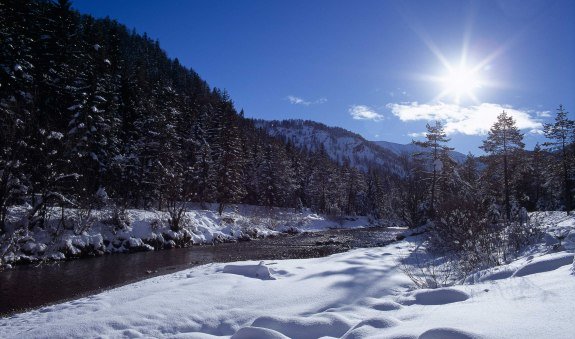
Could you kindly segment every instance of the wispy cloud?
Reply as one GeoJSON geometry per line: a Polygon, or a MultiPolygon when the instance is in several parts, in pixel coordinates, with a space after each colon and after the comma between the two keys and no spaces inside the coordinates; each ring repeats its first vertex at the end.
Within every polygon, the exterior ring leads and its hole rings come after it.
{"type": "Polygon", "coordinates": [[[287,98],[291,104],[309,105],[312,103],[307,101],[299,97],[289,95],[287,98]]]}
{"type": "Polygon", "coordinates": [[[540,117],[547,118],[552,116],[550,111],[538,111],[540,112],[536,112],[537,117],[540,117]]]}
{"type": "Polygon", "coordinates": [[[411,132],[413,133],[408,133],[408,137],[409,136],[413,138],[419,138],[425,136],[426,136],[427,133],[425,132],[411,132]]]}
{"type": "Polygon", "coordinates": [[[327,98],[320,98],[314,101],[308,101],[300,97],[290,95],[285,98],[292,104],[308,106],[314,104],[322,104],[326,102],[327,102],[327,98]]]}
{"type": "Polygon", "coordinates": [[[420,104],[416,102],[410,103],[391,103],[387,105],[393,114],[403,121],[418,121],[422,120],[431,121],[440,121],[444,123],[446,133],[450,134],[457,133],[461,133],[467,135],[485,135],[496,121],[499,114],[504,110],[515,119],[516,125],[519,129],[540,130],[543,125],[538,117],[542,117],[544,112],[536,112],[516,109],[511,106],[488,103],[484,103],[472,106],[462,106],[455,104],[438,103],[434,104],[420,104]]]}
{"type": "Polygon", "coordinates": [[[383,115],[378,113],[373,109],[368,106],[362,105],[352,105],[348,110],[349,114],[351,115],[353,119],[358,120],[365,120],[380,121],[384,119],[383,115]]]}

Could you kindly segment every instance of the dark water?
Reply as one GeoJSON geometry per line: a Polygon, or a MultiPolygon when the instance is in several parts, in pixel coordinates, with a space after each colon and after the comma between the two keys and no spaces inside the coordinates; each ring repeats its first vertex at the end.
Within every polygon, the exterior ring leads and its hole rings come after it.
{"type": "Polygon", "coordinates": [[[158,275],[166,274],[194,266],[216,262],[226,262],[242,260],[266,260],[321,257],[355,248],[381,246],[394,240],[399,231],[380,228],[367,228],[352,230],[333,230],[315,233],[306,233],[290,236],[284,235],[271,238],[243,242],[212,245],[194,246],[187,248],[128,254],[107,255],[100,257],[45,264],[40,266],[21,266],[0,272],[0,317],[96,293],[108,289],[158,275]]]}

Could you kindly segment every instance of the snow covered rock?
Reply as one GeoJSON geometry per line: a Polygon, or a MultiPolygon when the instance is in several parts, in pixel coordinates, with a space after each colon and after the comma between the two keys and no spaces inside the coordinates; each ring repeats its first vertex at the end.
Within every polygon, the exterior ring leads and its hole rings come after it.
{"type": "Polygon", "coordinates": [[[477,272],[467,277],[463,282],[467,284],[472,284],[489,281],[504,279],[511,277],[515,272],[516,268],[511,267],[507,266],[501,266],[497,267],[491,268],[477,272]]]}
{"type": "Polygon", "coordinates": [[[124,241],[124,247],[128,249],[132,252],[137,251],[153,251],[154,249],[153,247],[143,242],[142,239],[136,238],[129,238],[128,240],[124,241]]]}
{"type": "Polygon", "coordinates": [[[513,277],[520,277],[554,270],[559,268],[562,266],[568,265],[572,263],[575,255],[572,253],[556,253],[558,254],[545,255],[535,259],[517,270],[513,275],[513,277]]]}
{"type": "MultiPolygon", "coordinates": [[[[23,253],[27,255],[32,255],[37,253],[38,248],[38,244],[32,241],[28,241],[22,246],[20,248],[23,253]]],[[[44,244],[44,248],[45,250],[45,246],[44,244]]]]}
{"type": "Polygon", "coordinates": [[[375,298],[367,298],[360,300],[358,303],[359,305],[371,308],[375,310],[382,311],[387,311],[398,310],[404,307],[400,304],[396,302],[388,300],[383,300],[375,298]]]}
{"type": "Polygon", "coordinates": [[[313,339],[327,336],[336,337],[340,337],[348,331],[351,326],[351,322],[338,314],[330,313],[321,313],[306,317],[265,316],[258,318],[253,322],[252,326],[271,329],[281,333],[291,338],[308,339],[313,339]]]}
{"type": "Polygon", "coordinates": [[[415,304],[420,305],[443,305],[467,300],[470,296],[465,292],[452,288],[440,288],[436,289],[424,289],[415,291],[410,293],[406,296],[399,298],[399,303],[405,305],[411,305],[415,304]]]}
{"type": "Polygon", "coordinates": [[[381,334],[382,329],[384,329],[396,326],[401,322],[393,317],[379,316],[381,317],[376,317],[367,319],[362,321],[356,325],[343,335],[341,339],[358,339],[372,337],[376,337],[381,334]]]}
{"type": "Polygon", "coordinates": [[[253,339],[257,338],[276,339],[289,339],[288,337],[278,332],[271,329],[250,326],[242,328],[235,333],[230,339],[253,339]]]}
{"type": "Polygon", "coordinates": [[[269,267],[266,266],[263,261],[256,265],[226,265],[223,269],[223,273],[227,273],[232,274],[241,275],[246,277],[259,279],[264,280],[275,280],[269,267]]]}
{"type": "Polygon", "coordinates": [[[426,331],[419,336],[419,339],[475,339],[482,337],[459,329],[453,328],[435,328],[426,331]]]}
{"type": "Polygon", "coordinates": [[[66,256],[61,252],[58,251],[54,252],[49,255],[49,259],[56,261],[61,260],[65,260],[66,258],[66,256]]]}

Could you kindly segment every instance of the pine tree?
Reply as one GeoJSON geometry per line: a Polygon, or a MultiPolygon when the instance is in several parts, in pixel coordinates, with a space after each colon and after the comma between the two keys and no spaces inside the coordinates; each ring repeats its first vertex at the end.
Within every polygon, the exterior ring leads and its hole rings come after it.
{"type": "Polygon", "coordinates": [[[573,153],[569,152],[568,148],[573,146],[574,141],[575,143],[575,122],[567,118],[568,113],[564,110],[563,105],[560,105],[558,109],[554,124],[544,124],[544,133],[546,138],[553,140],[554,141],[545,142],[544,145],[549,151],[559,151],[561,159],[562,185],[565,208],[568,215],[573,208],[573,194],[572,190],[573,172],[573,153]]]}
{"type": "Polygon", "coordinates": [[[498,165],[502,167],[503,177],[504,203],[507,219],[509,220],[511,216],[511,163],[511,158],[524,149],[523,135],[516,126],[513,118],[504,111],[497,117],[497,120],[488,133],[487,139],[483,141],[482,149],[487,153],[492,155],[497,160],[502,160],[502,164],[498,165]]]}
{"type": "Polygon", "coordinates": [[[416,155],[422,157],[428,162],[426,167],[431,169],[427,176],[429,177],[429,189],[430,195],[429,200],[430,204],[429,209],[429,214],[431,218],[435,218],[435,213],[436,201],[438,197],[438,187],[441,179],[445,178],[448,167],[451,161],[449,157],[449,151],[454,150],[446,145],[450,140],[445,133],[443,125],[437,120],[434,125],[426,124],[427,131],[426,136],[427,140],[422,142],[418,141],[414,141],[413,143],[418,146],[422,147],[427,150],[416,155]]]}
{"type": "Polygon", "coordinates": [[[225,205],[239,203],[246,193],[244,183],[244,169],[245,167],[241,134],[239,128],[238,117],[235,113],[233,106],[226,92],[220,93],[214,93],[221,98],[221,104],[216,108],[212,121],[216,126],[213,130],[212,138],[214,165],[213,178],[216,190],[216,201],[219,205],[218,210],[220,216],[223,212],[225,205]]]}
{"type": "Polygon", "coordinates": [[[12,0],[0,2],[0,53],[0,199],[0,234],[4,232],[8,205],[20,201],[28,191],[24,169],[26,166],[29,146],[28,141],[29,124],[31,123],[34,104],[34,59],[33,55],[34,41],[34,28],[30,24],[38,14],[37,6],[29,1],[12,0]]]}
{"type": "Polygon", "coordinates": [[[400,203],[399,204],[399,216],[401,220],[411,228],[418,227],[424,222],[425,214],[425,210],[424,203],[427,195],[425,190],[421,189],[421,183],[423,179],[422,174],[424,171],[425,165],[421,159],[404,153],[400,157],[403,172],[405,173],[405,177],[400,181],[398,190],[400,203]]]}
{"type": "Polygon", "coordinates": [[[459,169],[459,173],[462,179],[472,187],[476,187],[478,182],[479,177],[478,172],[478,162],[476,157],[470,152],[469,152],[465,160],[461,165],[459,169]]]}

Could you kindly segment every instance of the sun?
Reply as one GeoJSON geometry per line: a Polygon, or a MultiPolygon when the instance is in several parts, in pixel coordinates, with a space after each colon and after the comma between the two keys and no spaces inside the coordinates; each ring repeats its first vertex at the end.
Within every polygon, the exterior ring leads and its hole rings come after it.
{"type": "Polygon", "coordinates": [[[477,102],[476,92],[479,91],[482,85],[482,81],[477,67],[468,67],[464,64],[460,64],[459,66],[454,67],[450,65],[447,65],[447,71],[445,75],[439,77],[438,81],[443,87],[442,91],[438,97],[439,100],[450,96],[457,104],[463,99],[470,99],[477,102]]]}
{"type": "Polygon", "coordinates": [[[435,75],[422,75],[420,79],[431,82],[434,88],[437,88],[439,94],[431,101],[438,102],[446,102],[451,101],[457,105],[467,102],[480,103],[479,94],[487,89],[501,86],[501,84],[492,80],[488,75],[492,58],[487,58],[470,66],[468,62],[470,59],[465,51],[458,62],[451,62],[446,58],[439,51],[435,51],[436,56],[442,67],[435,75]]]}

